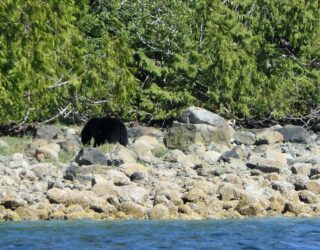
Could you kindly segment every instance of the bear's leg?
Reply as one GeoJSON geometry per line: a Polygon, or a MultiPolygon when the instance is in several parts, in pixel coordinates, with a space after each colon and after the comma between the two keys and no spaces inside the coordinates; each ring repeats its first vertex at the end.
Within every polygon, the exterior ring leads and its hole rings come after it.
{"type": "Polygon", "coordinates": [[[101,145],[105,143],[106,141],[106,139],[99,136],[100,137],[94,137],[94,145],[92,146],[96,147],[101,145]]]}

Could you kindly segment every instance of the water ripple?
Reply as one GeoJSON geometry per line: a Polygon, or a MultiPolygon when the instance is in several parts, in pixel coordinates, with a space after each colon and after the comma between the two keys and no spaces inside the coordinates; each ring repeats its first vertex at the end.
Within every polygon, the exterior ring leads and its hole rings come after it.
{"type": "Polygon", "coordinates": [[[0,249],[107,249],[212,249],[243,249],[247,250],[274,249],[320,249],[320,218],[297,219],[274,218],[272,219],[221,220],[191,221],[106,221],[102,222],[90,221],[52,221],[30,222],[6,222],[0,223],[0,249]]]}

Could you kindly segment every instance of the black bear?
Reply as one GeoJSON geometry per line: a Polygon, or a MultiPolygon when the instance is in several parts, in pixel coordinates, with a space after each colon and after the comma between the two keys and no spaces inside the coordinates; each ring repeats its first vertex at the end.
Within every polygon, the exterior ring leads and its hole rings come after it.
{"type": "Polygon", "coordinates": [[[101,145],[107,142],[110,143],[116,143],[118,142],[124,146],[128,145],[128,136],[126,127],[124,123],[120,119],[107,117],[101,118],[91,118],[86,124],[83,129],[81,133],[81,140],[84,145],[90,145],[91,138],[94,137],[94,147],[101,145]]]}

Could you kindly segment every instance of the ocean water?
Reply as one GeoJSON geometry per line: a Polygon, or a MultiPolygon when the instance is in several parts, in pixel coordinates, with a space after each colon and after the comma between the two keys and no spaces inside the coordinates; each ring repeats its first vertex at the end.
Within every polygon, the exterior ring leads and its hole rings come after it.
{"type": "Polygon", "coordinates": [[[320,249],[320,218],[300,219],[273,218],[271,219],[220,220],[190,221],[144,221],[140,220],[124,221],[51,221],[29,222],[0,222],[0,249],[144,249],[148,250],[157,249],[250,249],[320,249]]]}

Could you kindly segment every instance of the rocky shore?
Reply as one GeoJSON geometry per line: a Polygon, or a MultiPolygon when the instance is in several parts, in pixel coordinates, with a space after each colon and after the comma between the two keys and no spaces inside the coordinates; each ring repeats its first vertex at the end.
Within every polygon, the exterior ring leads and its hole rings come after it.
{"type": "MultiPolygon", "coordinates": [[[[58,128],[52,125],[45,125],[38,128],[36,137],[26,144],[21,152],[0,156],[0,220],[91,219],[103,220],[116,219],[203,219],[214,218],[218,219],[233,218],[278,216],[320,216],[320,133],[308,131],[300,126],[278,126],[262,129],[233,129],[222,117],[199,108],[191,107],[183,112],[179,120],[170,128],[166,130],[139,126],[128,127],[129,145],[125,147],[118,145],[107,145],[97,148],[83,147],[78,139],[82,128],[58,128]],[[71,155],[70,160],[62,162],[63,155],[71,155]]],[[[0,149],[11,147],[5,140],[0,137],[0,149]]]]}

